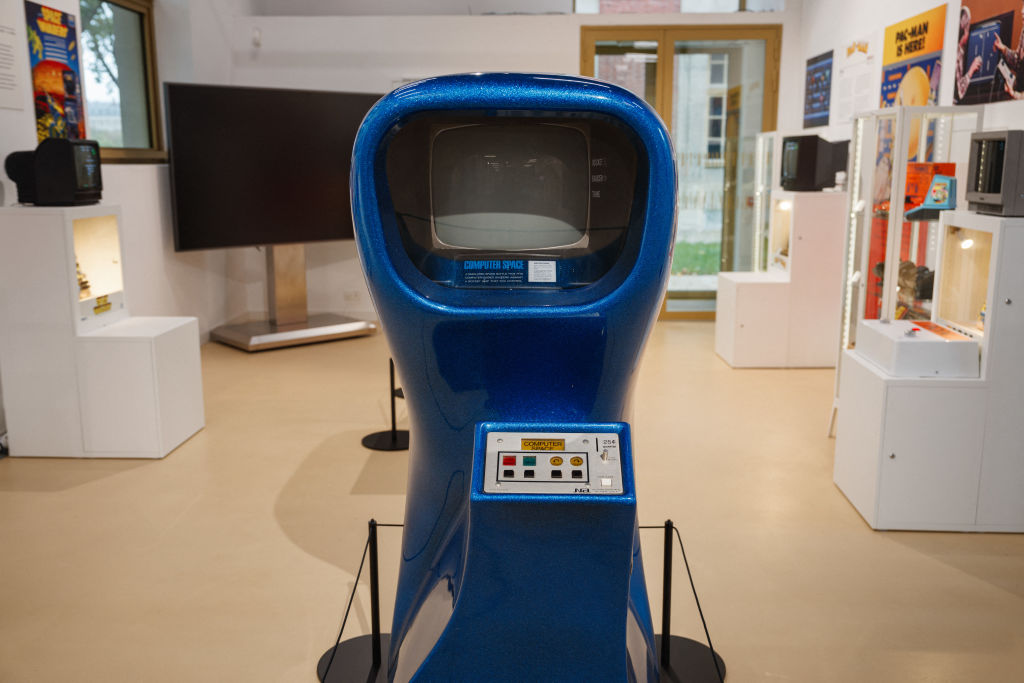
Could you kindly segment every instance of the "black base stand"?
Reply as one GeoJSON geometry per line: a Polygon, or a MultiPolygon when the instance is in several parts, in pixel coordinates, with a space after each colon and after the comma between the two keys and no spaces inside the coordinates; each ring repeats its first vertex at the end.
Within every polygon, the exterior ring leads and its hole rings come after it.
{"type": "MultiPolygon", "coordinates": [[[[329,649],[320,659],[317,666],[317,677],[323,683],[387,683],[386,665],[374,667],[372,663],[372,635],[364,635],[341,642],[336,648],[329,649]],[[333,653],[334,661],[331,665],[329,677],[325,679],[324,674],[333,653]]],[[[670,636],[670,666],[661,668],[661,683],[718,683],[720,679],[712,661],[709,647],[700,642],[677,636],[670,636]]],[[[389,634],[381,633],[380,637],[381,647],[387,652],[390,639],[389,634]]],[[[724,679],[726,671],[724,662],[716,652],[715,656],[724,679]]],[[[655,639],[659,655],[663,646],[663,637],[656,634],[655,639]]]]}
{"type": "MultiPolygon", "coordinates": [[[[380,631],[379,603],[377,522],[370,519],[367,546],[363,556],[370,555],[371,634],[340,641],[348,615],[347,609],[338,643],[323,654],[317,663],[317,677],[323,683],[387,683],[386,654],[389,648],[390,635],[380,631]]],[[[662,683],[724,683],[726,672],[724,660],[710,646],[687,638],[669,635],[667,650],[664,635],[656,635],[655,640],[662,683]]],[[[672,540],[675,529],[671,519],[664,524],[663,631],[669,631],[671,618],[672,540]]],[[[356,578],[357,585],[362,569],[362,562],[356,578]]],[[[355,585],[349,601],[350,606],[356,589],[355,585]]]]}
{"type": "MultiPolygon", "coordinates": [[[[670,636],[670,646],[669,665],[660,665],[661,683],[718,683],[725,678],[726,670],[724,660],[715,652],[713,662],[710,647],[694,640],[678,636],[670,636]],[[719,663],[717,672],[714,662],[719,663]]],[[[664,637],[656,634],[655,639],[658,653],[661,657],[664,637]]]]}
{"type": "MultiPolygon", "coordinates": [[[[320,659],[317,665],[317,678],[323,683],[387,683],[387,668],[385,663],[374,667],[372,657],[373,635],[364,635],[343,641],[335,648],[330,648],[320,659]],[[331,663],[328,678],[323,677],[333,654],[335,660],[331,663]]],[[[381,633],[379,641],[384,652],[388,650],[390,638],[388,634],[381,633]]]]}
{"type": "Polygon", "coordinates": [[[396,429],[396,415],[395,398],[405,398],[402,389],[395,387],[395,371],[393,359],[389,359],[390,383],[391,430],[387,431],[375,432],[364,437],[361,442],[363,446],[372,450],[389,451],[407,450],[409,446],[409,431],[396,429]]]}

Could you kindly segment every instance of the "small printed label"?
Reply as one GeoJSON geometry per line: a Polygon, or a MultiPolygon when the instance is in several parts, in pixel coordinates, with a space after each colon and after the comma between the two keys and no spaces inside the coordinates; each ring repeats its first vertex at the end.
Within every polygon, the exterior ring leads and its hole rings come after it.
{"type": "Polygon", "coordinates": [[[549,451],[558,450],[560,451],[565,449],[565,439],[521,439],[522,450],[529,451],[547,450],[549,451]]]}
{"type": "Polygon", "coordinates": [[[466,260],[461,263],[459,282],[463,285],[492,286],[509,286],[523,283],[525,274],[525,261],[518,259],[482,259],[480,260],[466,260]]]}
{"type": "Polygon", "coordinates": [[[555,283],[557,281],[556,270],[556,261],[534,261],[532,260],[528,262],[528,278],[529,282],[555,283]]]}
{"type": "Polygon", "coordinates": [[[96,300],[96,304],[93,308],[94,314],[99,315],[112,309],[112,305],[109,301],[109,295],[98,296],[96,300]]]}

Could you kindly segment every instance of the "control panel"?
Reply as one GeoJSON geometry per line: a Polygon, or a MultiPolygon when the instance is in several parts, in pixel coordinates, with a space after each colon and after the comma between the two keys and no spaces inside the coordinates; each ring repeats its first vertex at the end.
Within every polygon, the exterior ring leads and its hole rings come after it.
{"type": "Polygon", "coordinates": [[[620,494],[624,493],[622,458],[619,433],[488,432],[486,436],[484,491],[488,493],[543,494],[620,494]]]}

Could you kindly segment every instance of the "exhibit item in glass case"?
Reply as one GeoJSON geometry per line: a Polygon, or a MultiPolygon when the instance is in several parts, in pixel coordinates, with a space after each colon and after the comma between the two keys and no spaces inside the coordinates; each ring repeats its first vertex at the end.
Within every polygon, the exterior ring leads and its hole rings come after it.
{"type": "Polygon", "coordinates": [[[91,295],[91,289],[89,281],[81,269],[80,263],[76,259],[76,272],[79,289],[79,300],[89,299],[91,295]]]}
{"type": "Polygon", "coordinates": [[[1007,216],[1024,216],[1024,130],[981,131],[972,135],[971,141],[967,191],[966,195],[970,210],[982,213],[1007,216]]]}
{"type": "Polygon", "coordinates": [[[116,214],[72,218],[72,236],[80,300],[79,311],[80,325],[92,328],[100,317],[108,317],[114,312],[119,312],[117,316],[126,315],[122,267],[122,253],[116,214]]]}

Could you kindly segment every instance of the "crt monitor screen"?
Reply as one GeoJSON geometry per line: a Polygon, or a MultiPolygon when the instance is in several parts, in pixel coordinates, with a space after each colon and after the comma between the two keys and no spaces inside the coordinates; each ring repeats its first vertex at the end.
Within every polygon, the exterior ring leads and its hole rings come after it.
{"type": "Polygon", "coordinates": [[[100,188],[100,163],[97,146],[90,143],[80,143],[74,145],[73,150],[76,174],[76,180],[79,190],[90,190],[100,188]]]}
{"type": "Polygon", "coordinates": [[[795,178],[798,174],[799,164],[800,142],[797,140],[785,140],[783,147],[781,174],[782,178],[795,178]]]}
{"type": "Polygon", "coordinates": [[[975,176],[972,180],[971,189],[975,192],[990,194],[999,194],[1001,191],[1006,141],[1002,139],[979,139],[972,142],[975,147],[973,156],[977,159],[977,164],[975,176]]]}
{"type": "Polygon", "coordinates": [[[441,243],[451,247],[499,250],[541,249],[576,245],[586,238],[589,201],[590,177],[587,138],[580,129],[567,125],[508,124],[455,126],[439,131],[434,137],[431,155],[431,201],[435,237],[441,243]]]}

